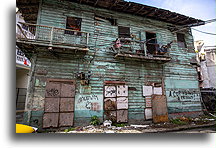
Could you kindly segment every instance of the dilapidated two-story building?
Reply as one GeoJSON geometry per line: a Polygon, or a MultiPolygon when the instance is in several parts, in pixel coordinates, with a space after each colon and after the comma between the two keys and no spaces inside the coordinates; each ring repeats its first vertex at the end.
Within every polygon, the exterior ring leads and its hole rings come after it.
{"type": "Polygon", "coordinates": [[[108,120],[118,123],[132,123],[141,124],[149,121],[158,122],[164,122],[171,118],[179,116],[196,116],[202,114],[202,109],[196,66],[194,66],[195,55],[194,51],[193,38],[190,27],[204,25],[204,21],[179,14],[174,12],[145,5],[121,0],[45,0],[17,0],[17,6],[22,14],[26,22],[20,28],[20,35],[16,42],[17,44],[31,60],[31,72],[28,86],[25,109],[24,123],[44,129],[67,127],[82,125],[88,125],[92,116],[97,116],[101,121],[108,120]],[[33,35],[31,36],[26,36],[24,30],[30,31],[33,35]]]}

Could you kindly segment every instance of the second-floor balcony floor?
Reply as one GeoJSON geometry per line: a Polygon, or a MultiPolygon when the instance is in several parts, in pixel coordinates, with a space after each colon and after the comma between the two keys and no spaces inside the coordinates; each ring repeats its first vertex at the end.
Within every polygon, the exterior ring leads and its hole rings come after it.
{"type": "Polygon", "coordinates": [[[20,43],[22,44],[31,45],[46,46],[50,48],[63,48],[80,50],[87,51],[89,50],[88,47],[89,33],[75,30],[67,29],[60,28],[42,25],[31,24],[27,23],[23,23],[19,22],[19,24],[17,24],[16,36],[16,40],[18,44],[20,43]]]}

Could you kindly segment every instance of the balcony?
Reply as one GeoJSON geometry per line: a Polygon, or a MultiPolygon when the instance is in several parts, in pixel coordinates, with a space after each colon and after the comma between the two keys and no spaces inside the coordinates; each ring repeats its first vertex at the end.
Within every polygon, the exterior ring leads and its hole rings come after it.
{"type": "Polygon", "coordinates": [[[172,43],[165,45],[159,46],[159,44],[150,43],[146,44],[146,41],[142,41],[134,40],[130,38],[119,38],[112,44],[114,44],[112,48],[115,53],[116,53],[114,57],[117,58],[127,58],[136,59],[144,61],[160,61],[158,62],[164,63],[169,62],[171,59],[168,49],[171,47],[167,47],[172,43]]]}
{"type": "Polygon", "coordinates": [[[16,40],[18,45],[33,46],[44,46],[50,48],[48,49],[57,48],[72,49],[77,50],[88,51],[88,45],[89,33],[85,32],[67,29],[60,28],[48,26],[25,23],[18,22],[20,23],[18,25],[17,23],[16,40]]]}

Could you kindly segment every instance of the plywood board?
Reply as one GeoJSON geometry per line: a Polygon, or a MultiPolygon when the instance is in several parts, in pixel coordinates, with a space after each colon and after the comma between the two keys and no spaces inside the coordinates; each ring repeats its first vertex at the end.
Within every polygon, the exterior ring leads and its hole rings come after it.
{"type": "Polygon", "coordinates": [[[104,101],[104,109],[107,110],[116,110],[117,106],[116,108],[116,98],[105,98],[104,101]]]}
{"type": "Polygon", "coordinates": [[[74,114],[75,113],[71,112],[69,113],[60,113],[59,120],[59,125],[60,127],[65,126],[73,126],[74,114]]]}
{"type": "Polygon", "coordinates": [[[153,95],[152,100],[152,106],[153,122],[156,123],[163,122],[167,122],[168,120],[168,114],[166,101],[166,97],[163,95],[153,95]]]}
{"type": "Polygon", "coordinates": [[[61,86],[61,97],[71,97],[69,98],[75,97],[75,85],[72,83],[73,84],[69,83],[62,83],[61,86]]]}
{"type": "Polygon", "coordinates": [[[45,98],[45,104],[44,111],[47,112],[59,112],[59,98],[45,98]]]}
{"type": "Polygon", "coordinates": [[[60,101],[60,112],[74,111],[74,98],[61,98],[60,101]]]}
{"type": "Polygon", "coordinates": [[[117,120],[117,116],[116,111],[104,111],[104,120],[111,120],[112,122],[116,122],[117,120]]]}
{"type": "Polygon", "coordinates": [[[54,82],[47,82],[45,92],[45,97],[53,97],[51,98],[56,97],[60,97],[61,91],[61,87],[60,83],[54,82]]]}
{"type": "Polygon", "coordinates": [[[117,122],[119,123],[123,123],[121,122],[125,123],[123,122],[128,122],[128,110],[117,110],[117,122]]]}
{"type": "Polygon", "coordinates": [[[59,113],[45,113],[43,116],[43,128],[58,127],[58,125],[59,113]]]}
{"type": "Polygon", "coordinates": [[[162,95],[163,94],[162,89],[162,87],[154,87],[154,92],[152,92],[156,95],[162,95]]]}
{"type": "Polygon", "coordinates": [[[153,93],[153,87],[151,86],[143,86],[143,96],[151,96],[153,93]]]}
{"type": "Polygon", "coordinates": [[[126,85],[117,85],[117,94],[118,98],[120,96],[128,96],[128,86],[126,85]]]}
{"type": "Polygon", "coordinates": [[[128,98],[126,97],[118,97],[117,100],[117,109],[128,109],[128,98]]]}
{"type": "Polygon", "coordinates": [[[145,108],[145,119],[147,120],[152,119],[152,108],[145,108]]]}
{"type": "Polygon", "coordinates": [[[106,97],[116,97],[116,87],[114,86],[105,86],[104,95],[106,97]]]}

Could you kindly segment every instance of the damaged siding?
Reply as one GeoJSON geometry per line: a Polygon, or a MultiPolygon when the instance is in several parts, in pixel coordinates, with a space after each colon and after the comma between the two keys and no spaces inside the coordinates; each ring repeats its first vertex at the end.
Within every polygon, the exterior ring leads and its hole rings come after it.
{"type": "MultiPolygon", "coordinates": [[[[27,119],[33,124],[41,125],[41,115],[44,110],[44,104],[46,81],[48,78],[69,79],[76,81],[74,116],[74,125],[88,124],[91,116],[96,115],[103,121],[104,98],[103,94],[104,88],[104,81],[120,81],[125,82],[128,87],[128,123],[142,123],[150,117],[145,117],[146,102],[143,93],[143,85],[149,85],[153,83],[164,84],[164,89],[167,100],[168,113],[184,112],[191,111],[201,111],[201,108],[196,71],[190,64],[189,60],[195,55],[192,51],[192,36],[187,35],[186,42],[188,42],[188,49],[182,49],[178,48],[177,43],[173,43],[169,53],[173,60],[169,63],[163,64],[155,62],[142,61],[124,58],[115,60],[113,52],[109,50],[118,36],[118,28],[120,26],[130,27],[130,33],[140,40],[145,40],[145,32],[147,31],[156,33],[157,38],[157,42],[164,44],[177,39],[176,34],[172,34],[168,29],[163,27],[166,23],[151,20],[132,15],[119,13],[72,3],[60,1],[43,0],[39,19],[38,21],[40,25],[44,25],[65,28],[66,26],[66,16],[82,18],[81,31],[90,32],[89,41],[89,52],[85,54],[81,52],[76,52],[69,54],[61,52],[56,56],[50,52],[44,52],[43,47],[33,59],[34,67],[32,75],[33,78],[31,84],[33,87],[29,88],[33,96],[28,98],[29,100],[25,109],[33,111],[26,116],[31,117],[27,119]],[[117,21],[117,26],[113,25],[107,20],[99,21],[94,19],[94,12],[101,12],[108,15],[114,16],[117,21]],[[81,85],[80,81],[76,76],[79,72],[91,73],[89,87],[85,87],[81,85]],[[196,92],[191,101],[187,99],[183,100],[177,98],[169,92],[180,91],[186,96],[190,96],[189,92],[196,92]]],[[[140,46],[137,42],[132,45],[134,50],[140,50],[140,46]]]]}

